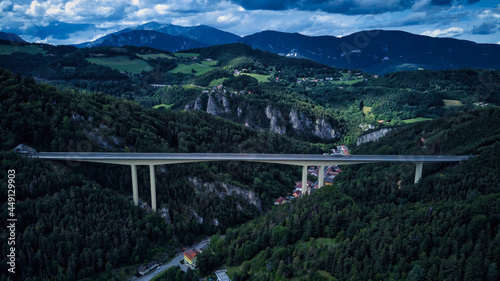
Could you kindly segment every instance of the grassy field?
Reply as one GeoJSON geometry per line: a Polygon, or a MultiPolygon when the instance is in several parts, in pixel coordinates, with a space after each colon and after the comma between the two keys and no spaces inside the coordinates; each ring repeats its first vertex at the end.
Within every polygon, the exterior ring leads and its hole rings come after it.
{"type": "Polygon", "coordinates": [[[339,81],[335,81],[331,82],[332,84],[337,85],[342,85],[342,84],[346,85],[350,85],[360,82],[364,81],[364,79],[353,79],[355,80],[339,81]]]}
{"type": "Polygon", "coordinates": [[[145,60],[161,58],[168,59],[173,59],[175,58],[166,54],[160,53],[157,54],[136,54],[136,55],[145,60]]]}
{"type": "Polygon", "coordinates": [[[179,58],[192,58],[197,57],[200,55],[197,53],[174,53],[174,57],[175,56],[179,58]]]}
{"type": "Polygon", "coordinates": [[[183,88],[187,90],[188,89],[204,89],[204,87],[199,86],[192,84],[185,84],[187,85],[182,85],[183,88]]]}
{"type": "Polygon", "coordinates": [[[86,58],[89,62],[100,65],[107,66],[113,69],[120,71],[125,71],[134,74],[139,74],[145,71],[149,71],[153,69],[153,67],[149,65],[146,61],[139,59],[130,60],[128,56],[118,56],[114,57],[102,57],[86,58]]]}
{"type": "Polygon", "coordinates": [[[451,100],[443,99],[443,101],[446,107],[447,106],[459,106],[464,105],[458,100],[451,100]]]}
{"type": "Polygon", "coordinates": [[[214,87],[218,86],[222,84],[224,80],[229,79],[227,78],[222,78],[218,79],[212,80],[210,84],[209,83],[209,87],[214,87]]]}
{"type": "Polygon", "coordinates": [[[47,52],[40,47],[35,45],[18,46],[10,45],[0,45],[0,55],[9,55],[15,52],[19,52],[31,54],[46,54],[47,52]]]}
{"type": "Polygon", "coordinates": [[[162,104],[158,105],[152,107],[155,109],[163,108],[167,109],[169,109],[174,105],[172,104],[168,105],[166,104],[162,104]]]}
{"type": "Polygon", "coordinates": [[[214,69],[210,67],[205,65],[199,64],[188,64],[190,65],[185,64],[181,64],[169,72],[173,73],[177,73],[190,74],[199,75],[209,71],[214,69]],[[194,74],[192,70],[196,71],[194,74]]]}
{"type": "Polygon", "coordinates": [[[372,111],[372,107],[363,106],[363,114],[367,117],[374,117],[373,113],[370,111],[372,111]]]}
{"type": "Polygon", "coordinates": [[[430,118],[418,117],[419,118],[415,118],[403,120],[400,121],[406,124],[419,122],[432,120],[434,119],[430,118]]]}
{"type": "Polygon", "coordinates": [[[212,61],[202,61],[201,63],[204,65],[210,66],[214,66],[217,65],[218,61],[214,60],[210,60],[212,61]]]}
{"type": "Polygon", "coordinates": [[[262,82],[269,82],[268,78],[270,77],[269,75],[255,74],[247,73],[243,73],[239,75],[248,75],[252,77],[257,79],[259,83],[262,82]]]}

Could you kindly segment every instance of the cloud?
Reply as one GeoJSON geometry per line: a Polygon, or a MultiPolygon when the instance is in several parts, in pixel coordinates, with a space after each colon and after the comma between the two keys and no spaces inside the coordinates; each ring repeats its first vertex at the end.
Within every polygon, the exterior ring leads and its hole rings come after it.
{"type": "Polygon", "coordinates": [[[426,31],[421,34],[422,35],[424,35],[434,37],[456,37],[461,35],[464,33],[464,29],[459,27],[452,27],[444,30],[438,29],[431,31],[426,31]]]}
{"type": "Polygon", "coordinates": [[[471,31],[472,34],[477,34],[482,35],[489,34],[493,34],[497,32],[500,26],[498,22],[494,21],[490,21],[488,22],[483,22],[482,24],[474,26],[474,27],[471,31]]]}
{"type": "Polygon", "coordinates": [[[272,1],[262,0],[233,0],[231,1],[239,5],[248,10],[286,10],[293,9],[307,11],[325,11],[323,12],[351,15],[382,14],[388,12],[393,12],[402,11],[414,8],[422,9],[447,8],[456,5],[470,5],[478,2],[481,0],[386,0],[382,1],[378,0],[276,0],[272,1]]]}
{"type": "MultiPolygon", "coordinates": [[[[186,26],[204,24],[243,36],[269,29],[286,32],[297,32],[307,35],[346,35],[366,29],[400,29],[418,34],[425,32],[431,34],[448,31],[450,35],[460,34],[451,27],[466,29],[460,36],[471,36],[475,34],[485,34],[491,26],[484,23],[498,22],[500,18],[500,6],[492,0],[459,0],[278,0],[122,0],[0,0],[0,30],[8,32],[57,44],[67,44],[76,41],[91,40],[94,36],[153,21],[186,26]]],[[[477,37],[495,44],[499,39],[490,34],[477,37]]]]}
{"type": "Polygon", "coordinates": [[[388,0],[384,1],[374,0],[304,0],[282,0],[274,1],[258,0],[254,1],[242,0],[233,0],[233,2],[240,5],[247,10],[274,10],[276,11],[293,9],[307,11],[321,11],[331,13],[349,14],[353,15],[366,14],[378,14],[390,11],[398,11],[410,8],[415,0],[388,0]]]}

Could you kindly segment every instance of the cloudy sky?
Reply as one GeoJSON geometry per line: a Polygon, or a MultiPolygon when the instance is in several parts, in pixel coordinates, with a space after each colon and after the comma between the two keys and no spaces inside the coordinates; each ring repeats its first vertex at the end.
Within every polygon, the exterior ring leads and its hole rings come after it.
{"type": "Polygon", "coordinates": [[[500,44],[500,5],[498,0],[269,0],[90,0],[0,0],[0,31],[18,34],[29,42],[41,42],[55,44],[68,44],[90,41],[106,34],[131,26],[135,26],[151,21],[186,26],[204,24],[243,36],[266,30],[293,32],[314,36],[323,35],[343,36],[359,31],[373,29],[402,30],[418,34],[440,37],[451,37],[483,43],[493,43],[500,44]]]}

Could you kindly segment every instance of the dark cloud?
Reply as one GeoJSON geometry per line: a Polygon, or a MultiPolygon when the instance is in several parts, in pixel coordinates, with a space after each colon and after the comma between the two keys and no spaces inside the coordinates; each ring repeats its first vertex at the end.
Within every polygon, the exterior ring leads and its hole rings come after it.
{"type": "Polygon", "coordinates": [[[239,5],[248,10],[280,10],[293,9],[311,11],[319,10],[330,13],[353,14],[378,14],[391,11],[399,11],[410,8],[414,4],[415,0],[384,1],[376,0],[367,0],[363,1],[351,0],[277,0],[273,1],[259,0],[233,0],[231,1],[239,5]]]}
{"type": "Polygon", "coordinates": [[[433,0],[431,1],[432,5],[441,6],[450,6],[452,2],[451,0],[433,0]]]}
{"type": "Polygon", "coordinates": [[[496,33],[497,32],[499,28],[499,24],[498,22],[490,21],[489,22],[485,22],[477,26],[474,26],[474,27],[471,31],[472,34],[484,35],[496,33]]]}
{"type": "MultiPolygon", "coordinates": [[[[409,9],[420,2],[419,0],[401,0],[391,1],[369,0],[275,0],[271,1],[265,0],[230,0],[248,10],[273,10],[277,11],[281,10],[294,9],[308,11],[314,11],[319,10],[330,13],[337,13],[350,15],[377,14],[400,11],[409,9]]],[[[479,2],[481,0],[431,0],[431,2],[423,5],[427,8],[438,7],[449,7],[453,5],[472,4],[479,2]]]]}

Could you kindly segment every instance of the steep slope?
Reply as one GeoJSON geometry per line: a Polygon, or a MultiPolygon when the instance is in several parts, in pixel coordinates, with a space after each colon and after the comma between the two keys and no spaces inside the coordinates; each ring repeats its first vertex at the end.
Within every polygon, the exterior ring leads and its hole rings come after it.
{"type": "MultiPolygon", "coordinates": [[[[32,242],[17,244],[17,266],[23,267],[14,280],[25,280],[41,276],[48,279],[76,279],[91,278],[96,281],[96,273],[108,272],[102,280],[126,280],[125,274],[110,271],[119,267],[151,261],[156,250],[165,250],[173,255],[175,247],[191,244],[198,235],[210,235],[253,218],[271,206],[274,198],[289,191],[300,170],[276,165],[242,164],[232,162],[157,166],[158,206],[165,211],[165,218],[153,214],[147,215],[145,209],[133,206],[126,196],[131,193],[130,168],[112,165],[89,164],[62,161],[57,163],[20,157],[9,150],[21,142],[42,151],[128,151],[161,152],[208,152],[321,153],[320,147],[267,132],[259,132],[201,112],[186,112],[146,109],[133,102],[96,93],[87,93],[69,89],[61,90],[47,84],[37,84],[32,78],[22,78],[4,70],[0,70],[0,167],[16,171],[16,216],[22,219],[16,227],[19,240],[32,242]]],[[[140,198],[146,203],[150,195],[145,179],[149,177],[147,169],[139,166],[138,171],[140,198]]],[[[0,188],[1,218],[7,220],[7,185],[0,188]]],[[[7,259],[3,256],[1,269],[6,271],[7,259]]],[[[8,244],[4,243],[1,251],[8,251],[8,244]]],[[[8,231],[2,229],[0,235],[4,238],[8,231]]]]}
{"type": "Polygon", "coordinates": [[[430,69],[479,68],[499,69],[500,61],[500,46],[493,44],[478,44],[473,42],[448,38],[435,38],[398,31],[371,30],[356,33],[340,38],[329,36],[312,37],[294,33],[287,33],[272,31],[266,31],[243,37],[240,41],[253,47],[287,56],[302,57],[310,59],[333,66],[354,69],[360,69],[367,72],[382,74],[399,70],[415,70],[419,68],[430,69]]]}
{"type": "Polygon", "coordinates": [[[102,46],[117,46],[116,41],[124,41],[128,44],[120,43],[119,47],[125,45],[138,46],[145,46],[154,47],[158,49],[171,51],[175,48],[168,47],[161,47],[161,44],[173,44],[176,42],[184,47],[182,48],[176,48],[176,51],[207,46],[225,44],[237,42],[241,37],[234,34],[211,27],[203,25],[186,27],[169,24],[163,24],[155,22],[150,22],[143,25],[124,29],[114,33],[109,34],[91,42],[87,42],[74,45],[80,48],[89,47],[102,46]],[[133,31],[132,35],[137,37],[138,41],[132,40],[131,35],[125,35],[133,31]],[[156,41],[156,47],[147,41],[156,41]],[[154,34],[155,32],[162,33],[163,35],[154,34]],[[159,42],[159,40],[165,40],[165,42],[159,42]],[[116,42],[112,45],[108,42],[116,42]],[[172,41],[171,43],[167,43],[167,41],[172,41]],[[126,39],[127,36],[131,39],[126,39]],[[153,38],[158,37],[162,39],[153,38]]]}
{"type": "Polygon", "coordinates": [[[0,32],[0,40],[5,40],[17,42],[26,42],[26,41],[17,35],[13,33],[10,33],[0,32]]]}
{"type": "Polygon", "coordinates": [[[214,28],[206,25],[190,26],[185,27],[171,24],[163,24],[155,22],[150,22],[143,25],[138,26],[130,29],[135,30],[152,30],[175,36],[178,36],[191,39],[199,42],[207,46],[216,45],[227,44],[237,42],[241,37],[237,35],[214,28]]]}
{"type": "Polygon", "coordinates": [[[398,128],[375,144],[362,145],[354,152],[363,154],[389,152],[388,147],[395,147],[394,153],[430,153],[424,146],[431,150],[439,143],[443,153],[470,153],[478,156],[457,165],[424,165],[424,177],[417,185],[412,183],[414,165],[360,165],[356,167],[343,167],[336,184],[332,186],[327,186],[309,196],[279,207],[244,225],[227,231],[224,238],[213,238],[210,249],[203,251],[198,260],[202,273],[224,264],[235,280],[373,280],[497,280],[500,261],[500,184],[498,170],[500,166],[500,109],[489,108],[425,123],[410,125],[398,128]]]}
{"type": "Polygon", "coordinates": [[[142,47],[140,46],[150,47],[171,52],[175,52],[182,50],[203,47],[203,44],[187,38],[174,36],[151,30],[134,30],[115,34],[111,34],[92,42],[78,45],[80,47],[87,47],[110,46],[118,47],[128,45],[142,47]]]}

